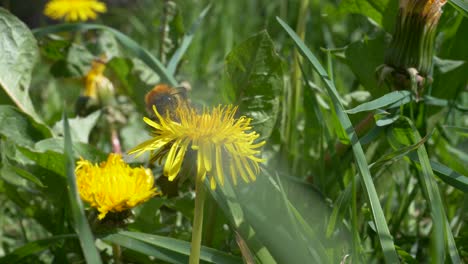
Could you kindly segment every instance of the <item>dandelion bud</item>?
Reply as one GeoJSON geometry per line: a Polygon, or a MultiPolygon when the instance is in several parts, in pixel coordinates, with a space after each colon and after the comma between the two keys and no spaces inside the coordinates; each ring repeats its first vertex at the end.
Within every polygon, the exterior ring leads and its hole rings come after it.
{"type": "MultiPolygon", "coordinates": [[[[442,8],[447,0],[400,0],[399,13],[396,22],[395,30],[391,44],[385,55],[385,66],[391,68],[398,74],[407,76],[406,80],[412,80],[417,85],[419,90],[430,77],[430,73],[434,50],[434,42],[437,24],[442,13],[442,8]],[[416,70],[416,75],[412,75],[409,69],[413,72],[416,70]],[[417,81],[422,78],[422,82],[417,81]]],[[[408,89],[408,82],[405,83],[394,81],[393,85],[398,89],[408,89]]]]}

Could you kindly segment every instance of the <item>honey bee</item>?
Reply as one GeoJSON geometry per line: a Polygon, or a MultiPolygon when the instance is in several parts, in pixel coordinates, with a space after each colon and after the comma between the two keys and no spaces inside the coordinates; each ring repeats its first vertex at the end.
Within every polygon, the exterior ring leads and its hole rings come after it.
{"type": "Polygon", "coordinates": [[[145,101],[146,109],[151,119],[157,121],[157,117],[153,110],[154,105],[161,116],[169,115],[170,118],[177,121],[176,110],[179,107],[189,107],[189,102],[187,98],[187,88],[183,87],[179,87],[175,88],[170,86],[166,84],[158,84],[151,90],[145,95],[145,101]]]}

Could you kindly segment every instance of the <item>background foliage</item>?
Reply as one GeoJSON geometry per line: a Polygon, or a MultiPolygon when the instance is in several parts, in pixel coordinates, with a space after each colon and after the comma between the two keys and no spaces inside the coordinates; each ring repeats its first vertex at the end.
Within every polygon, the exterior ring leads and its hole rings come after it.
{"type": "MultiPolygon", "coordinates": [[[[78,200],[72,195],[73,163],[79,156],[100,163],[112,149],[110,130],[117,128],[124,152],[150,136],[142,120],[145,113],[144,96],[156,83],[189,84],[191,102],[197,106],[232,103],[240,106],[240,112],[254,119],[254,127],[267,142],[263,155],[267,160],[262,173],[254,184],[225,187],[212,191],[206,205],[202,261],[209,263],[324,263],[352,262],[459,263],[468,260],[468,171],[467,62],[468,22],[466,1],[453,1],[446,5],[438,28],[433,73],[434,81],[418,105],[409,91],[392,92],[378,83],[374,70],[382,63],[393,29],[399,3],[390,0],[268,1],[260,0],[224,1],[107,1],[110,10],[95,22],[83,24],[58,24],[41,16],[44,1],[4,1],[0,14],[0,171],[1,230],[0,263],[51,263],[111,261],[111,243],[122,245],[123,262],[150,263],[154,260],[166,263],[187,263],[193,213],[193,187],[188,181],[163,197],[157,197],[134,209],[134,218],[126,228],[97,229],[95,223],[88,225],[78,200]],[[116,87],[115,102],[83,117],[76,116],[75,106],[84,86],[83,80],[93,60],[104,53],[109,60],[105,74],[116,87]],[[403,111],[410,106],[425,106],[423,127],[403,111]],[[71,127],[63,130],[66,115],[71,127]],[[96,238],[97,251],[91,241],[96,238]]],[[[147,158],[125,157],[128,162],[147,165],[147,158]]],[[[154,165],[154,174],[161,177],[161,169],[154,165]]],[[[163,180],[157,179],[164,192],[163,180]]]]}

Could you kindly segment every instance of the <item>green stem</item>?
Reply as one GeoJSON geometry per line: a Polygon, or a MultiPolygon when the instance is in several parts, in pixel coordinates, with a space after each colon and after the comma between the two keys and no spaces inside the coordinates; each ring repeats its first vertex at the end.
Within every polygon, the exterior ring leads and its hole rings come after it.
{"type": "Polygon", "coordinates": [[[191,248],[189,260],[189,264],[199,264],[201,244],[203,221],[203,216],[205,195],[206,195],[203,183],[200,179],[196,179],[196,193],[195,202],[194,217],[192,229],[192,235],[191,248]]]}
{"type": "Polygon", "coordinates": [[[113,255],[114,263],[116,264],[120,264],[122,263],[121,258],[121,249],[120,245],[119,245],[112,243],[113,255]]]}

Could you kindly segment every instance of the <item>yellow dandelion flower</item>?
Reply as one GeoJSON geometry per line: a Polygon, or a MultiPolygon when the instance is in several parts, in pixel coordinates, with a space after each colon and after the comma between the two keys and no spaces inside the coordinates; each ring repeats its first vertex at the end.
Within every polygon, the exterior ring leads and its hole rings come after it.
{"type": "Polygon", "coordinates": [[[260,152],[258,148],[264,145],[265,141],[253,143],[260,136],[255,131],[247,132],[252,129],[250,125],[251,119],[244,116],[237,119],[233,118],[238,108],[231,106],[217,106],[211,112],[205,108],[200,115],[195,109],[188,107],[180,107],[176,109],[177,122],[167,113],[164,119],[153,105],[154,111],[160,122],[155,122],[145,116],[144,121],[155,129],[153,138],[135,147],[130,153],[139,155],[146,151],[154,152],[153,158],[161,163],[162,158],[166,158],[163,170],[169,181],[173,180],[179,173],[187,151],[191,150],[196,153],[197,179],[203,181],[207,174],[210,178],[210,187],[215,190],[217,182],[223,187],[226,171],[231,175],[232,182],[236,185],[238,175],[246,182],[255,181],[256,177],[260,170],[258,163],[265,161],[257,156],[260,152]]]}
{"type": "Polygon", "coordinates": [[[104,218],[108,212],[121,212],[134,207],[148,200],[152,197],[158,194],[154,185],[154,178],[150,170],[142,167],[136,168],[132,168],[124,162],[120,154],[111,153],[106,161],[99,164],[95,164],[83,159],[79,160],[75,171],[78,189],[82,200],[90,204],[90,206],[96,208],[100,213],[98,217],[100,220],[104,218]]]}
{"type": "Polygon", "coordinates": [[[56,20],[63,19],[68,22],[79,21],[86,21],[90,19],[96,19],[98,13],[103,13],[107,11],[105,3],[95,0],[50,0],[46,5],[44,12],[45,15],[51,18],[56,20]]]}

